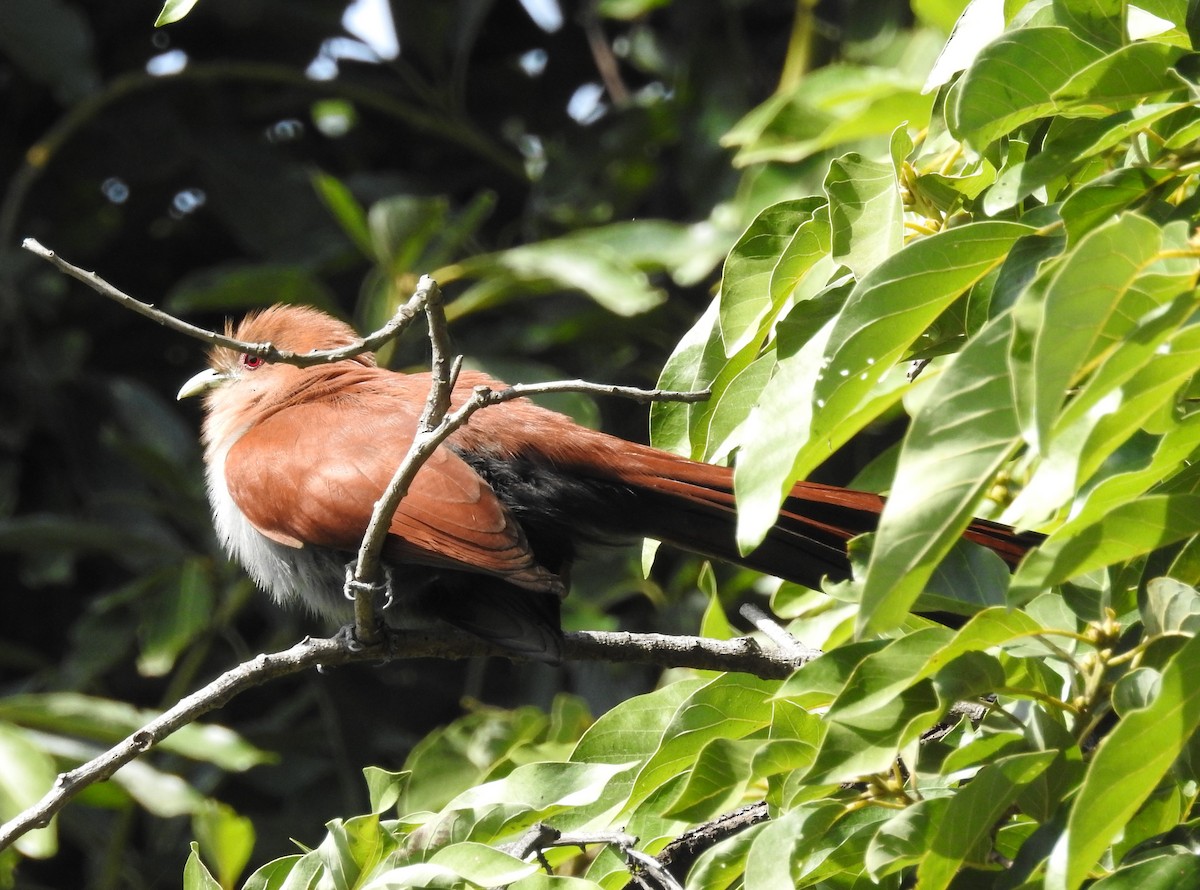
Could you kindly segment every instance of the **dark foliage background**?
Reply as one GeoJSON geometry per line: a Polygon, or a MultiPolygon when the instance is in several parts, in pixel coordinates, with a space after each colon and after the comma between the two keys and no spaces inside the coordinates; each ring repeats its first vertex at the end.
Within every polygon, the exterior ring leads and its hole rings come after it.
{"type": "MultiPolygon", "coordinates": [[[[780,188],[769,163],[744,176],[732,167],[718,137],[774,90],[787,56],[797,5],[781,0],[567,4],[558,29],[539,28],[519,2],[411,0],[391,4],[403,52],[391,62],[338,60],[333,80],[306,74],[342,29],[345,3],[325,0],[205,0],[180,24],[155,31],[156,0],[123,3],[8,0],[0,6],[0,547],[0,716],[81,737],[78,749],[56,751],[67,763],[101,743],[109,729],[84,730],[81,699],[23,699],[27,693],[73,693],[157,708],[247,656],[326,629],[268,604],[216,550],[204,501],[195,406],[174,404],[175,389],[202,363],[199,348],[99,298],[18,248],[29,235],[131,293],[209,325],[280,297],[325,304],[368,326],[385,318],[417,274],[509,247],[627,220],[656,219],[703,225],[675,230],[643,268],[662,300],[647,312],[622,315],[546,277],[489,293],[471,286],[485,274],[446,275],[448,293],[467,296],[452,327],[458,349],[513,380],[566,376],[651,385],[669,352],[709,300],[719,262],[746,220],[780,188]],[[349,194],[364,208],[404,195],[389,223],[416,245],[416,255],[382,263],[348,235],[330,196],[349,194]],[[585,123],[567,113],[579,88],[603,83],[607,65],[609,84],[585,123]],[[436,221],[431,233],[414,223],[428,210],[436,221]]],[[[560,688],[582,693],[597,711],[651,684],[653,677],[637,669],[418,663],[300,677],[247,695],[215,716],[274,757],[272,764],[239,774],[163,753],[154,763],[255,820],[257,862],[292,850],[288,837],[313,838],[333,813],[362,809],[362,764],[396,767],[426,730],[480,704],[547,704],[560,688]]],[[[150,818],[125,788],[105,787],[61,815],[59,856],[20,867],[20,886],[152,887],[176,885],[192,829],[187,818],[150,818]]],[[[651,582],[637,581],[635,552],[591,562],[577,577],[571,621],[580,626],[695,630],[698,609],[682,605],[661,616],[654,606],[689,588],[695,566],[670,559],[651,582]]],[[[906,3],[820,3],[810,64],[880,46],[907,11],[906,3]]],[[[573,402],[570,409],[630,437],[645,435],[641,409],[573,402]]],[[[421,339],[412,337],[389,358],[399,368],[424,359],[421,339]]],[[[167,805],[173,785],[145,791],[167,805]]]]}

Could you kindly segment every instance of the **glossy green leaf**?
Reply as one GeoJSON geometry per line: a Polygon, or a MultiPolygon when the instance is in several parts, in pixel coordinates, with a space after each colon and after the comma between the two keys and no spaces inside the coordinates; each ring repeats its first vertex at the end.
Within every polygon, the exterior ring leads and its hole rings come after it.
{"type": "MultiPolygon", "coordinates": [[[[522,245],[505,251],[473,257],[458,264],[462,275],[486,279],[491,276],[503,276],[497,283],[500,287],[489,301],[492,306],[503,300],[522,298],[533,289],[569,289],[581,292],[609,311],[622,316],[638,315],[658,305],[665,299],[663,292],[652,285],[647,275],[614,250],[603,245],[560,239],[522,245]]],[[[458,301],[469,299],[464,294],[458,301]]]]}
{"type": "Polygon", "coordinates": [[[1179,103],[1142,106],[1115,114],[1096,121],[1088,120],[1071,121],[1047,142],[1041,152],[1003,170],[985,196],[983,208],[990,215],[1000,213],[1056,178],[1062,176],[1087,159],[1110,149],[1146,130],[1156,121],[1187,106],[1179,103]]]}
{"type": "Polygon", "coordinates": [[[1052,8],[1055,21],[1098,46],[1114,48],[1125,42],[1126,34],[1122,0],[1054,0],[1052,8]]]}
{"type": "Polygon", "coordinates": [[[1193,852],[1162,855],[1130,864],[1119,869],[1091,885],[1092,890],[1177,890],[1184,887],[1200,885],[1200,859],[1193,852]]]}
{"type": "Polygon", "coordinates": [[[692,427],[692,453],[710,462],[721,461],[740,445],[745,423],[776,368],[776,356],[771,350],[743,367],[736,358],[726,365],[713,385],[714,396],[704,407],[703,412],[693,412],[699,419],[692,427]]]}
{"type": "Polygon", "coordinates": [[[950,799],[945,796],[920,800],[906,807],[885,822],[871,839],[864,860],[868,873],[875,878],[894,873],[903,868],[918,864],[932,847],[934,839],[938,836],[950,799]]]}
{"type": "Polygon", "coordinates": [[[720,304],[720,329],[726,356],[732,356],[760,336],[760,323],[770,314],[775,304],[771,286],[773,273],[783,253],[795,236],[801,224],[812,219],[814,213],[826,202],[818,198],[806,198],[772,205],[761,212],[734,245],[725,263],[720,304]]]}
{"type": "Polygon", "coordinates": [[[994,140],[1024,124],[1053,113],[1057,107],[1054,95],[1080,71],[1104,57],[1104,52],[1064,27],[1026,27],[1003,35],[981,51],[959,83],[955,102],[948,111],[948,121],[952,133],[958,138],[967,140],[981,150],[994,140]]]}
{"type": "Polygon", "coordinates": [[[184,278],[173,287],[165,302],[171,312],[184,314],[208,312],[236,313],[280,303],[316,306],[334,314],[341,314],[333,291],[311,270],[300,266],[274,264],[234,265],[211,268],[184,278]]]}
{"type": "Polygon", "coordinates": [[[1159,99],[1170,93],[1182,90],[1180,80],[1171,69],[1184,53],[1181,49],[1152,41],[1137,41],[1121,47],[1081,69],[1055,92],[1054,98],[1064,110],[1073,107],[1097,107],[1108,110],[1159,99]]]}
{"type": "Polygon", "coordinates": [[[1147,582],[1145,599],[1141,606],[1142,618],[1147,634],[1152,635],[1181,632],[1193,634],[1200,630],[1200,593],[1193,587],[1169,577],[1158,577],[1147,582]]]}
{"type": "Polygon", "coordinates": [[[1020,436],[1006,360],[1012,335],[1011,318],[1003,315],[971,341],[938,380],[904,440],[891,495],[882,515],[867,570],[858,621],[858,634],[865,634],[896,626],[916,601],[938,561],[950,550],[970,521],[993,475],[1018,445],[1020,436]]]}
{"type": "MultiPolygon", "coordinates": [[[[1135,334],[1114,344],[1094,373],[1072,397],[1059,416],[1045,454],[1031,479],[1004,515],[1004,521],[1019,525],[1039,522],[1067,503],[1074,493],[1124,442],[1141,433],[1143,422],[1171,400],[1173,391],[1190,375],[1195,331],[1176,331],[1194,312],[1194,301],[1188,293],[1142,319],[1135,334]]],[[[1180,448],[1190,450],[1183,430],[1177,429],[1168,434],[1169,442],[1160,442],[1160,455],[1144,465],[1152,475],[1154,464],[1165,472],[1163,463],[1178,459],[1180,448]]],[[[1076,511],[1071,522],[1089,521],[1102,515],[1113,503],[1094,487],[1087,496],[1103,506],[1089,518],[1076,511]]],[[[1139,495],[1147,485],[1162,477],[1163,472],[1130,493],[1139,495]]],[[[1100,482],[1102,488],[1115,481],[1112,474],[1100,482]]],[[[1135,470],[1126,463],[1116,475],[1135,470]]]]}
{"type": "MultiPolygon", "coordinates": [[[[707,389],[727,363],[718,328],[719,298],[709,304],[706,310],[680,341],[664,366],[657,383],[658,388],[676,391],[695,391],[707,389]]],[[[691,431],[693,415],[699,415],[709,410],[706,406],[672,401],[654,403],[650,410],[650,440],[655,447],[699,459],[700,455],[693,451],[691,431]]],[[[741,368],[750,361],[748,352],[734,357],[741,368]]]]}
{"type": "Polygon", "coordinates": [[[381,814],[397,805],[401,798],[411,776],[411,771],[390,771],[374,766],[368,766],[363,770],[366,781],[372,814],[381,814]]]}
{"type": "Polygon", "coordinates": [[[895,170],[892,164],[873,161],[857,153],[850,153],[832,161],[823,186],[829,200],[829,216],[832,226],[832,252],[834,260],[848,266],[859,279],[903,246],[903,208],[895,170]]]}
{"type": "Polygon", "coordinates": [[[1044,771],[1056,757],[1055,751],[1040,751],[1007,756],[990,763],[954,795],[947,806],[937,836],[917,869],[918,880],[923,888],[941,890],[949,886],[955,875],[965,862],[985,864],[990,845],[988,841],[998,822],[1023,788],[1044,771]]]}
{"type": "Polygon", "coordinates": [[[676,777],[695,761],[706,744],[715,739],[737,740],[768,726],[773,710],[769,700],[779,686],[778,681],[765,680],[742,674],[724,674],[709,682],[683,702],[664,730],[661,744],[639,772],[630,796],[630,805],[635,806],[657,789],[676,777]]]}
{"type": "Polygon", "coordinates": [[[429,860],[429,864],[447,868],[476,885],[487,887],[506,886],[537,872],[541,867],[536,861],[526,862],[484,844],[466,842],[451,845],[435,851],[429,860]]]}
{"type": "Polygon", "coordinates": [[[244,884],[242,890],[316,890],[319,883],[325,875],[325,871],[316,852],[312,851],[306,854],[281,857],[266,864],[255,871],[244,884]]]}
{"type": "Polygon", "coordinates": [[[1177,287],[1146,289],[1139,278],[1161,257],[1163,231],[1148,219],[1128,213],[1090,232],[1066,255],[1046,283],[1044,290],[1034,291],[1015,308],[1020,334],[1017,348],[1023,353],[1023,341],[1032,340],[1033,357],[1027,369],[1022,361],[1016,365],[1017,372],[1027,374],[1032,386],[1032,416],[1025,419],[1025,434],[1036,447],[1047,441],[1068,389],[1088,364],[1121,342],[1145,313],[1179,293],[1187,284],[1182,274],[1177,287]]]}
{"type": "Polygon", "coordinates": [[[1150,495],[1115,508],[1104,517],[1081,529],[1073,529],[1067,534],[1054,534],[1022,563],[1015,576],[1010,591],[1010,603],[1023,603],[1048,587],[1089,571],[1122,562],[1200,532],[1200,496],[1189,494],[1174,495],[1150,495]]]}
{"type": "MultiPolygon", "coordinates": [[[[738,499],[738,539],[744,550],[752,549],[773,523],[783,499],[793,484],[806,470],[798,461],[798,454],[805,454],[801,445],[810,439],[811,402],[795,394],[810,392],[821,372],[827,339],[833,328],[833,316],[841,307],[847,290],[843,287],[830,290],[825,296],[798,306],[778,325],[775,373],[766,383],[748,416],[742,432],[739,459],[735,466],[735,489],[738,499]]],[[[901,373],[889,376],[890,388],[881,387],[884,393],[861,408],[863,415],[873,417],[898,400],[906,382],[901,373]]]]}
{"type": "Polygon", "coordinates": [[[854,781],[864,776],[888,771],[901,751],[933,726],[942,715],[946,704],[940,701],[932,683],[926,680],[906,688],[872,711],[858,713],[830,723],[812,766],[804,776],[805,783],[811,785],[831,784],[854,781]]]}
{"type": "Polygon", "coordinates": [[[1156,699],[1146,708],[1127,714],[1099,744],[1070,813],[1066,832],[1060,837],[1049,860],[1046,876],[1047,890],[1072,890],[1080,886],[1118,832],[1149,796],[1200,723],[1200,687],[1193,681],[1200,669],[1200,637],[1193,637],[1179,650],[1162,671],[1161,689],[1156,699]]]}
{"type": "Polygon", "coordinates": [[[139,631],[141,642],[141,652],[138,662],[138,671],[147,676],[163,676],[172,669],[178,656],[200,635],[209,628],[215,604],[215,592],[212,587],[209,559],[189,559],[181,568],[174,595],[156,600],[139,631]]]}
{"type": "MultiPolygon", "coordinates": [[[[666,733],[678,711],[691,696],[707,684],[704,680],[692,679],[672,683],[653,692],[626,700],[597,719],[580,740],[571,755],[572,762],[594,764],[598,763],[623,764],[633,761],[648,762],[667,740],[666,733]]],[[[568,831],[591,823],[591,819],[619,812],[626,808],[635,783],[641,778],[635,772],[621,772],[614,775],[595,804],[589,807],[578,807],[558,819],[556,826],[568,831]]]]}
{"type": "Polygon", "coordinates": [[[198,0],[166,0],[155,22],[155,27],[160,27],[182,20],[194,8],[198,0]]]}
{"type": "Polygon", "coordinates": [[[745,871],[745,886],[763,890],[795,890],[798,876],[795,869],[797,847],[807,837],[820,836],[826,833],[843,813],[843,806],[838,803],[820,803],[798,807],[769,822],[756,836],[747,855],[745,871]]]}
{"type": "Polygon", "coordinates": [[[1067,197],[1059,209],[1070,241],[1074,243],[1086,234],[1121,211],[1137,205],[1174,177],[1174,172],[1158,167],[1122,167],[1086,183],[1067,197]]]}
{"type": "Polygon", "coordinates": [[[716,738],[704,745],[696,756],[684,784],[664,815],[696,823],[708,820],[734,807],[743,794],[751,776],[751,760],[764,743],[760,740],[716,738]]]}
{"type": "Polygon", "coordinates": [[[914,79],[898,78],[895,70],[837,65],[829,65],[808,73],[794,92],[777,94],[749,113],[722,138],[722,144],[739,148],[733,163],[742,166],[770,161],[798,162],[815,153],[852,140],[886,136],[904,122],[917,129],[928,121],[934,96],[922,94],[920,83],[914,79]]]}
{"type": "Polygon", "coordinates": [[[197,843],[193,841],[190,845],[190,853],[185,863],[183,887],[187,890],[222,890],[222,886],[211,874],[200,859],[197,843]]]}
{"type": "Polygon", "coordinates": [[[952,229],[915,241],[877,267],[854,288],[833,328],[813,396],[816,409],[809,447],[826,452],[827,437],[878,383],[882,372],[891,367],[950,303],[1001,263],[1017,238],[1031,230],[1024,225],[1002,222],[983,222],[952,229]]]}

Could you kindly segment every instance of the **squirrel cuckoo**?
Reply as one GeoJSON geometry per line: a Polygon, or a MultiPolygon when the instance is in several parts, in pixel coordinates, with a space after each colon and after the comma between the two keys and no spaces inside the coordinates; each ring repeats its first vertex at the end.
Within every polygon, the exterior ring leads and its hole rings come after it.
{"type": "MultiPolygon", "coordinates": [[[[764,543],[744,557],[736,549],[732,472],[579,426],[567,417],[522,399],[479,412],[441,446],[419,472],[391,522],[383,554],[396,598],[384,617],[394,626],[418,626],[435,617],[532,657],[556,662],[560,651],[559,604],[567,589],[569,570],[580,544],[647,537],[819,589],[822,576],[848,577],[847,540],[874,528],[884,500],[877,495],[806,482],[794,486],[764,543]]],[[[218,536],[225,548],[277,602],[298,599],[318,613],[345,620],[351,612],[342,591],[346,564],[353,558],[377,500],[410,446],[429,388],[429,374],[404,374],[380,368],[371,354],[304,369],[217,347],[210,353],[210,367],[184,383],[178,398],[205,393],[204,443],[208,490],[218,536]]],[[[247,317],[232,332],[241,341],[264,342],[299,353],[348,345],[358,340],[350,326],[315,309],[278,305],[247,317]]],[[[975,520],[965,534],[1014,566],[1036,540],[995,523],[975,520]]],[[[459,405],[478,384],[500,389],[505,385],[478,372],[462,372],[452,401],[459,405]]]]}

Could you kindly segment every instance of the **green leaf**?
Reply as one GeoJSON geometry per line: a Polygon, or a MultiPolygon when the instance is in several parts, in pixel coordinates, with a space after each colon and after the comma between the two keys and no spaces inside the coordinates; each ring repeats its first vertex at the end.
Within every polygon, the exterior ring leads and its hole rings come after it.
{"type": "Polygon", "coordinates": [[[742,796],[751,777],[751,762],[757,751],[763,747],[762,740],[716,738],[704,745],[695,758],[683,786],[663,815],[695,823],[706,821],[733,807],[742,796]]]}
{"type": "Polygon", "coordinates": [[[256,870],[247,880],[241,890],[315,890],[322,879],[326,877],[325,869],[316,850],[302,855],[298,854],[279,858],[270,862],[256,870]]]}
{"type": "Polygon", "coordinates": [[[857,153],[850,153],[832,161],[823,186],[829,200],[829,216],[832,226],[832,253],[834,260],[849,267],[859,279],[903,247],[903,208],[894,165],[869,160],[857,153]]]}
{"type": "Polygon", "coordinates": [[[1148,707],[1126,714],[1109,734],[1100,741],[1070,812],[1067,828],[1054,847],[1047,866],[1046,883],[1047,890],[1072,890],[1080,886],[1118,833],[1157,786],[1200,723],[1200,686],[1193,681],[1200,671],[1200,637],[1193,637],[1173,656],[1163,670],[1159,695],[1148,707]]]}
{"type": "Polygon", "coordinates": [[[870,841],[864,860],[868,872],[875,880],[921,862],[933,846],[934,841],[938,836],[950,799],[946,797],[936,797],[921,800],[907,806],[884,823],[870,841]]]}
{"type": "Polygon", "coordinates": [[[165,675],[172,669],[178,656],[199,636],[210,627],[216,598],[209,572],[211,561],[205,557],[190,559],[183,564],[174,594],[169,597],[159,597],[150,607],[150,611],[139,630],[141,652],[138,661],[139,672],[146,676],[156,677],[165,675]]]}
{"type": "Polygon", "coordinates": [[[761,212],[733,246],[725,263],[720,304],[720,331],[727,356],[732,356],[761,336],[761,322],[771,314],[776,299],[771,286],[774,271],[801,224],[811,220],[815,212],[826,203],[821,198],[805,198],[772,205],[761,212]]]}
{"type": "Polygon", "coordinates": [[[226,264],[206,269],[186,277],[172,288],[166,300],[166,308],[173,313],[234,312],[281,303],[315,306],[336,315],[340,315],[335,295],[311,270],[302,266],[275,264],[226,264]]]}
{"type": "MultiPolygon", "coordinates": [[[[830,289],[824,297],[796,306],[778,326],[775,373],[767,382],[748,416],[741,435],[741,450],[735,468],[735,490],[738,500],[738,540],[743,550],[748,550],[758,543],[774,523],[783,499],[806,468],[798,462],[798,452],[804,453],[800,446],[810,439],[811,403],[808,399],[797,399],[795,394],[810,392],[821,373],[827,339],[833,328],[832,317],[845,297],[845,288],[830,289]]],[[[862,414],[869,419],[900,399],[901,389],[907,385],[902,373],[889,376],[890,389],[881,388],[882,394],[862,407],[862,414]]]]}
{"type": "Polygon", "coordinates": [[[349,188],[338,178],[321,172],[315,172],[311,178],[314,190],[346,234],[364,256],[373,259],[376,255],[371,231],[366,212],[353,195],[349,188]]]}
{"type": "Polygon", "coordinates": [[[1027,27],[1003,35],[984,48],[959,82],[954,104],[948,108],[947,121],[954,137],[969,141],[981,150],[994,140],[1024,124],[1055,112],[1058,107],[1053,95],[1071,80],[1076,73],[1104,57],[1103,51],[1063,27],[1027,27]]]}
{"type": "Polygon", "coordinates": [[[1175,175],[1172,171],[1157,167],[1121,167],[1086,183],[1068,196],[1059,208],[1070,241],[1073,245],[1086,234],[1121,211],[1136,205],[1170,182],[1175,175]]]}
{"type": "Polygon", "coordinates": [[[363,771],[367,783],[371,812],[377,814],[381,814],[397,805],[404,793],[412,771],[389,771],[380,767],[368,766],[363,771]]]}
{"type": "Polygon", "coordinates": [[[223,887],[232,887],[249,861],[255,842],[255,832],[253,824],[249,818],[241,816],[229,806],[213,801],[207,801],[192,817],[192,826],[200,848],[205,851],[205,858],[215,865],[218,882],[223,887]]]}
{"type": "Polygon", "coordinates": [[[998,318],[968,344],[933,385],[932,390],[905,437],[892,490],[881,517],[864,582],[857,632],[862,636],[898,625],[917,599],[938,562],[949,552],[969,523],[994,474],[1019,444],[1020,436],[1006,360],[1012,336],[1012,320],[1008,315],[998,318]]]}
{"type": "Polygon", "coordinates": [[[178,21],[186,17],[199,0],[166,0],[154,24],[155,27],[161,27],[178,21]]]}
{"type": "MultiPolygon", "coordinates": [[[[6,822],[37,803],[53,786],[57,775],[54,760],[23,731],[16,727],[0,723],[0,823],[6,822]]],[[[52,822],[48,827],[28,832],[15,841],[16,848],[22,855],[39,859],[53,857],[57,852],[56,822],[52,822]]]]}
{"type": "Polygon", "coordinates": [[[1102,518],[1081,529],[1073,529],[1068,533],[1055,533],[1024,561],[1015,575],[1009,593],[1010,605],[1023,603],[1048,587],[1095,569],[1124,562],[1173,542],[1200,532],[1200,495],[1180,494],[1176,495],[1152,495],[1118,506],[1102,518]]]}
{"type": "Polygon", "coordinates": [[[1098,46],[1105,47],[1118,47],[1125,40],[1126,34],[1122,0],[1054,0],[1052,5],[1055,21],[1098,46]]]}
{"type": "Polygon", "coordinates": [[[386,856],[395,846],[395,839],[381,827],[378,816],[371,814],[328,823],[328,834],[316,851],[320,857],[335,890],[352,890],[359,885],[361,879],[383,862],[386,856]]]}
{"type": "Polygon", "coordinates": [[[1193,634],[1200,630],[1200,594],[1191,586],[1169,577],[1158,577],[1147,582],[1145,600],[1140,607],[1146,634],[1150,636],[1181,632],[1193,634]]]}
{"type": "MultiPolygon", "coordinates": [[[[531,288],[542,290],[561,288],[577,290],[615,314],[628,317],[643,313],[663,302],[665,294],[651,284],[647,275],[614,250],[603,245],[564,238],[522,245],[508,250],[469,258],[458,264],[461,274],[485,279],[500,276],[493,284],[501,288],[490,296],[490,306],[501,299],[511,299],[527,295],[531,288]]],[[[453,305],[470,299],[465,293],[453,305]]]]}
{"type": "Polygon", "coordinates": [[[692,454],[710,462],[721,461],[740,445],[744,429],[743,425],[754,409],[759,397],[776,369],[775,351],[769,351],[745,366],[737,358],[727,364],[713,384],[713,398],[692,415],[696,418],[691,435],[692,454]]]}
{"type": "MultiPolygon", "coordinates": [[[[726,358],[718,327],[719,299],[710,302],[706,310],[679,342],[664,366],[657,383],[658,388],[676,391],[698,391],[706,389],[726,365],[726,358]]],[[[690,431],[692,427],[692,417],[708,410],[705,406],[673,401],[653,403],[650,410],[650,440],[655,447],[698,459],[702,456],[694,451],[690,431]]],[[[750,357],[747,352],[734,358],[743,368],[750,357]]]]}
{"type": "MultiPolygon", "coordinates": [[[[632,760],[647,762],[666,741],[666,731],[680,708],[697,691],[707,685],[705,680],[693,679],[674,682],[655,691],[626,700],[598,718],[579,741],[571,755],[572,762],[624,764],[632,760]]],[[[625,809],[638,775],[626,772],[615,774],[597,804],[590,808],[578,808],[557,822],[555,826],[568,830],[587,823],[595,815],[607,812],[619,812],[625,809]]]]}
{"type": "Polygon", "coordinates": [[[936,838],[918,867],[917,874],[921,887],[930,890],[942,890],[948,886],[964,863],[985,864],[990,846],[987,842],[996,825],[1024,787],[1040,775],[1056,759],[1057,751],[1038,751],[1007,756],[990,763],[954,795],[947,806],[936,838]]]}
{"type": "Polygon", "coordinates": [[[744,886],[762,890],[795,890],[798,876],[795,870],[796,848],[807,837],[820,836],[828,832],[845,810],[841,803],[818,803],[798,807],[769,822],[755,837],[746,859],[744,886]]]}
{"type": "Polygon", "coordinates": [[[539,871],[540,866],[536,861],[526,862],[484,844],[466,842],[451,845],[437,850],[429,859],[429,864],[447,868],[474,884],[485,887],[506,886],[539,871]]]}
{"type": "Polygon", "coordinates": [[[898,78],[896,69],[866,68],[834,64],[808,72],[794,92],[776,94],[749,113],[721,139],[722,145],[739,148],[734,160],[736,167],[772,161],[798,162],[818,152],[853,140],[885,136],[904,123],[919,129],[928,122],[934,95],[922,93],[920,83],[916,79],[898,78]]]}
{"type": "Polygon", "coordinates": [[[1032,385],[1032,414],[1022,418],[1026,436],[1035,447],[1043,447],[1062,408],[1067,391],[1087,365],[1121,342],[1142,316],[1186,287],[1186,276],[1180,276],[1178,287],[1156,293],[1141,286],[1140,277],[1160,259],[1164,234],[1159,226],[1137,214],[1126,214],[1088,233],[1059,263],[1042,289],[1030,289],[1014,309],[1018,323],[1017,353],[1024,355],[1027,342],[1032,341],[1032,362],[1019,361],[1015,371],[1026,374],[1032,385]]]}
{"type": "Polygon", "coordinates": [[[765,680],[742,674],[723,674],[696,691],[681,704],[664,731],[661,744],[639,772],[630,796],[629,806],[636,806],[656,790],[681,774],[696,760],[705,744],[716,739],[741,739],[768,726],[774,711],[769,701],[778,688],[778,681],[765,680]]]}
{"type": "MultiPolygon", "coordinates": [[[[1132,440],[1147,440],[1143,427],[1148,419],[1173,400],[1173,393],[1192,373],[1197,354],[1190,341],[1200,344],[1194,329],[1176,330],[1194,313],[1194,298],[1187,292],[1160,310],[1144,315],[1135,334],[1116,343],[1058,417],[1047,450],[1032,477],[1004,514],[1003,521],[1020,526],[1040,522],[1071,500],[1112,455],[1132,440]]],[[[1139,494],[1170,471],[1191,449],[1190,417],[1158,439],[1158,447],[1136,467],[1126,461],[1112,466],[1110,473],[1086,493],[1085,509],[1073,509],[1071,523],[1081,525],[1103,516],[1116,503],[1139,494]],[[1114,501],[1112,489],[1118,485],[1129,494],[1114,501]],[[1144,484],[1137,488],[1137,475],[1143,476],[1144,484]]]]}
{"type": "Polygon", "coordinates": [[[1189,885],[1200,886],[1200,859],[1193,853],[1187,853],[1162,855],[1121,867],[1113,873],[1090,885],[1091,890],[1175,890],[1189,885]]]}
{"type": "Polygon", "coordinates": [[[854,288],[832,331],[822,373],[818,376],[813,397],[816,409],[810,439],[805,448],[814,452],[806,469],[828,454],[828,438],[879,382],[882,371],[887,371],[950,304],[975,283],[999,266],[1017,238],[1032,231],[1024,225],[1004,222],[972,223],[917,240],[878,266],[854,288]]]}
{"type": "Polygon", "coordinates": [[[185,863],[184,878],[184,890],[222,890],[222,886],[211,874],[200,859],[197,843],[193,841],[190,845],[190,853],[185,863]]]}
{"type": "Polygon", "coordinates": [[[372,205],[366,215],[372,253],[376,261],[394,275],[405,273],[418,273],[426,270],[419,267],[421,256],[429,249],[430,245],[446,228],[449,214],[449,201],[444,197],[420,197],[402,194],[381,200],[372,205]]]}
{"type": "MultiPolygon", "coordinates": [[[[1089,120],[1069,121],[1048,139],[1042,150],[1023,161],[1005,168],[988,191],[983,204],[985,213],[992,215],[1000,213],[1056,178],[1065,175],[1082,162],[1114,147],[1149,128],[1154,122],[1187,106],[1181,103],[1142,106],[1115,114],[1096,121],[1089,120]]],[[[1121,168],[1127,173],[1140,168],[1121,168]]]]}
{"type": "Polygon", "coordinates": [[[1171,67],[1185,54],[1182,49],[1151,41],[1136,41],[1120,48],[1080,70],[1055,92],[1054,98],[1062,110],[1094,107],[1108,111],[1121,106],[1155,101],[1170,93],[1182,90],[1182,85],[1171,67]]]}
{"type": "MultiPolygon", "coordinates": [[[[125,703],[72,693],[52,693],[16,695],[0,699],[0,719],[34,728],[70,735],[77,735],[103,742],[115,742],[136,731],[158,716],[157,712],[134,708],[125,703]]],[[[218,725],[193,723],[182,727],[159,744],[158,748],[230,770],[241,771],[273,760],[275,756],[251,745],[229,729],[218,725]]]]}

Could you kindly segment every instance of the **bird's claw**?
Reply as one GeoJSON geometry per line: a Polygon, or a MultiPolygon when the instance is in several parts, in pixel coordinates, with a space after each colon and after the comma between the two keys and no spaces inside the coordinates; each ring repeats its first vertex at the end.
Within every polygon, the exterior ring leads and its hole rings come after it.
{"type": "Polygon", "coordinates": [[[370,582],[359,580],[356,576],[356,563],[348,563],[345,568],[344,596],[349,600],[355,601],[359,592],[366,593],[373,598],[381,595],[383,599],[382,610],[386,610],[393,605],[392,579],[391,570],[388,566],[383,566],[383,580],[379,582],[370,582]]]}
{"type": "Polygon", "coordinates": [[[358,653],[364,651],[367,647],[358,637],[355,626],[352,622],[343,626],[334,634],[334,638],[340,646],[353,653],[358,653]]]}

